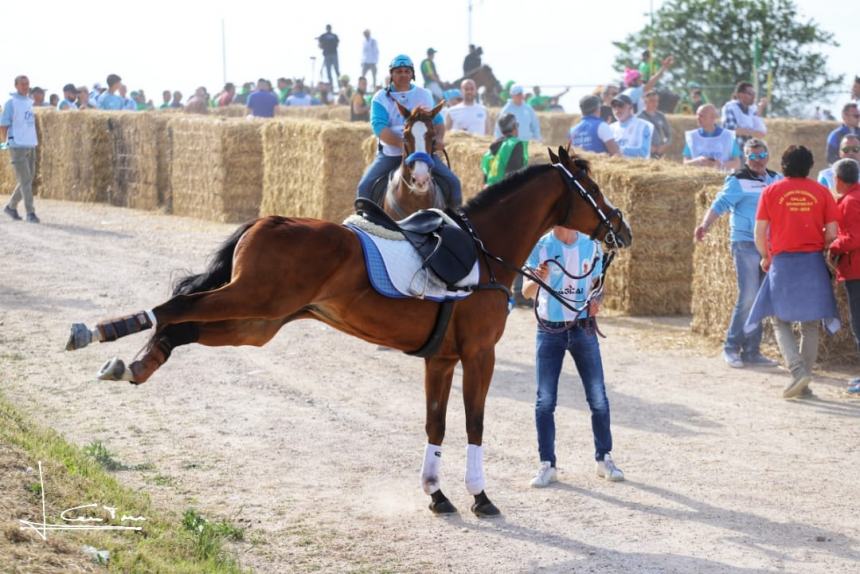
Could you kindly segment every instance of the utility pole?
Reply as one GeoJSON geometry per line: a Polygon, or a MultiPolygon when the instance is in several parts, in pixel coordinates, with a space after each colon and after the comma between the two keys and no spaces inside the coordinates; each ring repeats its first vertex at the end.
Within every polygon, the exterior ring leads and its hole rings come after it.
{"type": "Polygon", "coordinates": [[[226,52],[226,39],[225,24],[225,20],[223,17],[221,20],[222,50],[222,65],[223,83],[226,84],[227,82],[227,75],[226,52]]]}
{"type": "Polygon", "coordinates": [[[468,45],[472,45],[473,41],[472,32],[472,23],[473,1],[471,0],[467,0],[468,10],[468,45]]]}

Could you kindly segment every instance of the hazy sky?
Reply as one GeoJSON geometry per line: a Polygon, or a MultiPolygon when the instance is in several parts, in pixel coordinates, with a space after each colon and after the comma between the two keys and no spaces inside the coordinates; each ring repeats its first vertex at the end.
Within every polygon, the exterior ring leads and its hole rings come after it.
{"type": "MultiPolygon", "coordinates": [[[[137,3],[81,4],[41,0],[37,3],[17,2],[3,6],[0,48],[0,82],[7,82],[10,92],[15,74],[29,74],[32,83],[58,93],[66,82],[89,85],[104,80],[108,73],[118,73],[130,89],[144,88],[150,98],[159,99],[162,89],[179,89],[188,97],[199,84],[216,93],[223,85],[221,23],[225,20],[227,79],[237,83],[262,77],[311,77],[311,57],[315,55],[317,76],[322,59],[314,39],[329,22],[340,38],[340,70],[355,79],[360,71],[361,30],[369,27],[379,42],[383,67],[393,55],[404,51],[418,63],[429,46],[437,48],[436,67],[444,80],[459,77],[468,43],[468,0],[413,1],[329,0],[318,2],[263,2],[259,0],[190,2],[155,0],[137,3]]],[[[513,79],[525,84],[546,86],[545,93],[560,91],[556,86],[576,85],[562,103],[573,112],[579,96],[617,76],[610,68],[616,51],[610,43],[641,28],[647,20],[650,0],[619,0],[612,3],[575,0],[473,0],[472,41],[484,48],[484,62],[490,64],[501,81],[513,79]]],[[[846,74],[845,94],[855,73],[860,73],[860,39],[857,30],[860,3],[842,0],[797,0],[801,12],[834,33],[841,47],[825,50],[830,56],[830,72],[846,74]]],[[[655,10],[662,0],[653,0],[655,10]]]]}

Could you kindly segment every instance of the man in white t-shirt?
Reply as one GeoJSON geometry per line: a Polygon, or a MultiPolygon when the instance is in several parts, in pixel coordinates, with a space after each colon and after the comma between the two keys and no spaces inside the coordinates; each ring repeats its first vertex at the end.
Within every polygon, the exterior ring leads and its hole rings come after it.
{"type": "Polygon", "coordinates": [[[487,135],[491,130],[489,114],[484,106],[476,101],[477,89],[475,82],[469,78],[461,82],[461,91],[463,98],[463,102],[452,107],[448,111],[446,118],[446,130],[459,130],[475,135],[487,135]]]}

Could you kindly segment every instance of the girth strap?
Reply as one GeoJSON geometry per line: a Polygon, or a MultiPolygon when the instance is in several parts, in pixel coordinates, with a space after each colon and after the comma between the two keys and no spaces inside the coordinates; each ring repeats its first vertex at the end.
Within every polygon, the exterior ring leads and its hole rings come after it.
{"type": "Polygon", "coordinates": [[[418,349],[414,351],[407,351],[406,354],[425,358],[433,356],[438,350],[444,339],[453,311],[455,301],[451,300],[447,300],[440,304],[435,323],[430,335],[426,342],[418,349]]]}

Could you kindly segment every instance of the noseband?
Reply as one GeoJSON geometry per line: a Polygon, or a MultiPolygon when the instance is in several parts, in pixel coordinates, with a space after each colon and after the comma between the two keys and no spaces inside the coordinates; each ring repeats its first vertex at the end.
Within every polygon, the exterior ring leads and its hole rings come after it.
{"type": "MultiPolygon", "coordinates": [[[[595,240],[601,229],[605,226],[607,230],[604,240],[610,250],[613,251],[623,246],[619,241],[618,234],[624,223],[623,215],[620,209],[616,208],[610,211],[608,215],[601,209],[594,198],[583,186],[580,182],[565,166],[560,163],[553,163],[551,166],[557,169],[570,190],[579,194],[595,211],[600,222],[596,229],[590,236],[590,240],[595,240]],[[618,228],[614,228],[610,219],[616,216],[619,218],[618,228]]],[[[568,202],[568,207],[565,216],[562,221],[567,221],[573,209],[573,201],[568,202]]]]}

